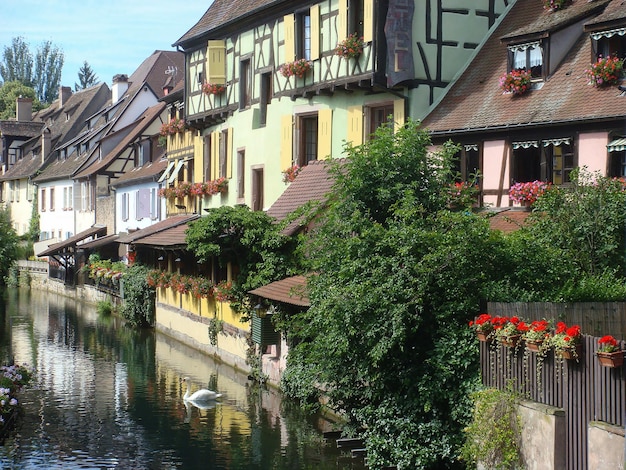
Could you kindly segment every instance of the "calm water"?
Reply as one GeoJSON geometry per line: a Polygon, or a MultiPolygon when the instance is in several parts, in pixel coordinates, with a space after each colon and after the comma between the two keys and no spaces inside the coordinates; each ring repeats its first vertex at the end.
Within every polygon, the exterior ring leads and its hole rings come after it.
{"type": "Polygon", "coordinates": [[[305,417],[294,407],[282,402],[275,392],[254,388],[246,377],[200,353],[158,333],[150,332],[138,333],[125,328],[115,318],[99,318],[94,307],[54,294],[15,289],[6,293],[4,302],[0,302],[0,358],[14,357],[16,362],[33,366],[38,373],[35,386],[25,390],[19,396],[24,412],[15,431],[0,448],[0,469],[175,469],[361,469],[363,464],[337,452],[334,444],[323,441],[321,431],[330,429],[331,424],[318,417],[305,417]],[[182,398],[185,391],[179,380],[186,376],[191,377],[195,388],[211,388],[225,395],[210,409],[187,408],[182,398]]]}

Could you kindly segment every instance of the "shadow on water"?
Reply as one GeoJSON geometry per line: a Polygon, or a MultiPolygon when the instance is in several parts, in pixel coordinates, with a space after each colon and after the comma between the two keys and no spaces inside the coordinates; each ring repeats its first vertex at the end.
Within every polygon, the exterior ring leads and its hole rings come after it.
{"type": "Polygon", "coordinates": [[[321,431],[330,429],[332,425],[319,416],[306,415],[287,403],[274,391],[252,386],[246,376],[200,352],[154,331],[135,331],[124,327],[119,318],[98,316],[94,307],[59,295],[35,291],[13,289],[5,293],[0,308],[0,355],[7,360],[13,356],[18,363],[34,366],[37,371],[37,385],[21,393],[24,415],[18,423],[17,430],[0,449],[0,468],[34,468],[233,469],[361,469],[364,465],[339,453],[333,444],[323,441],[321,431]],[[180,379],[189,375],[194,389],[209,388],[223,394],[221,399],[205,407],[186,406],[182,398],[186,390],[180,379]]]}

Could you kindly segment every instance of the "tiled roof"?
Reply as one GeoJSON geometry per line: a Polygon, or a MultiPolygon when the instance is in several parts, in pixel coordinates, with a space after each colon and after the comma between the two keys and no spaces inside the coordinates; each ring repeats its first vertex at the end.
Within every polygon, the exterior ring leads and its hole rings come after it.
{"type": "Polygon", "coordinates": [[[40,121],[27,121],[5,120],[0,120],[0,133],[4,136],[11,136],[31,138],[41,135],[44,123],[40,121]]]}
{"type": "Polygon", "coordinates": [[[489,221],[491,230],[498,230],[507,233],[515,231],[524,226],[530,213],[529,211],[521,210],[516,208],[514,209],[506,209],[495,212],[495,213],[488,211],[484,213],[490,216],[489,221]]]}
{"type": "Polygon", "coordinates": [[[184,79],[185,64],[184,53],[176,51],[169,51],[157,50],[150,56],[144,60],[128,79],[130,83],[128,94],[133,96],[146,82],[155,93],[160,100],[164,95],[163,86],[172,78],[172,74],[166,74],[165,71],[176,69],[175,81],[175,85],[184,79]]]}
{"type": "Polygon", "coordinates": [[[137,245],[148,245],[154,247],[161,247],[167,249],[171,249],[178,247],[186,248],[187,245],[186,240],[186,231],[188,227],[188,224],[184,224],[178,225],[139,239],[134,242],[137,245]]]}
{"type": "Polygon", "coordinates": [[[274,282],[251,291],[248,293],[264,298],[292,305],[309,307],[310,303],[306,289],[307,281],[305,276],[299,275],[274,282]]]}
{"type": "Polygon", "coordinates": [[[114,181],[110,186],[119,187],[138,183],[138,182],[158,179],[158,178],[168,165],[168,160],[162,157],[164,154],[159,156],[157,161],[149,163],[137,168],[128,171],[114,181]]]}
{"type": "Polygon", "coordinates": [[[118,240],[120,243],[131,244],[143,238],[180,225],[185,224],[200,217],[196,214],[191,214],[189,215],[178,215],[169,217],[166,219],[143,229],[130,232],[126,234],[121,234],[118,240]]]}
{"type": "MultiPolygon", "coordinates": [[[[87,166],[74,177],[79,178],[84,178],[94,174],[110,165],[113,161],[139,137],[140,137],[145,130],[160,114],[165,108],[166,104],[161,102],[149,108],[130,125],[133,129],[109,152],[100,160],[87,166]]],[[[125,130],[121,130],[117,132],[122,132],[125,130]]]]}
{"type": "MultiPolygon", "coordinates": [[[[590,38],[580,30],[580,38],[553,74],[545,81],[540,89],[530,91],[521,96],[503,94],[499,86],[499,79],[507,70],[507,47],[499,39],[532,23],[544,15],[562,15],[571,11],[575,13],[581,4],[587,5],[587,0],[575,0],[572,5],[563,10],[552,13],[544,11],[538,6],[536,0],[518,0],[493,34],[484,44],[466,70],[424,120],[423,125],[434,133],[449,134],[488,129],[512,131],[514,128],[605,119],[620,119],[626,116],[626,97],[615,87],[597,88],[589,84],[584,70],[589,67],[592,55],[590,38]]],[[[592,2],[600,6],[606,2],[592,2]]],[[[619,3],[624,0],[612,0],[619,3]]]]}
{"type": "MultiPolygon", "coordinates": [[[[328,171],[328,162],[321,160],[310,162],[307,166],[303,167],[296,178],[279,197],[273,205],[268,209],[267,214],[274,218],[279,222],[286,218],[287,216],[306,203],[310,201],[324,201],[331,189],[334,182],[328,171]]],[[[292,222],[284,229],[283,233],[290,235],[294,234],[301,226],[301,221],[297,220],[292,222]]]]}
{"type": "Polygon", "coordinates": [[[37,254],[37,256],[48,256],[58,254],[69,251],[72,248],[81,247],[77,244],[86,238],[93,237],[102,236],[106,235],[107,230],[106,226],[100,225],[95,225],[61,242],[53,244],[43,251],[37,254]]]}
{"type": "Polygon", "coordinates": [[[623,1],[614,1],[609,4],[603,13],[585,24],[587,30],[596,30],[612,23],[613,22],[622,22],[622,20],[626,19],[626,3],[623,1]]]}
{"type": "Polygon", "coordinates": [[[235,20],[239,20],[245,17],[250,16],[256,12],[267,9],[271,5],[283,3],[286,0],[214,0],[212,4],[199,21],[176,42],[172,46],[184,45],[184,43],[190,42],[216,29],[227,25],[235,20]]]}

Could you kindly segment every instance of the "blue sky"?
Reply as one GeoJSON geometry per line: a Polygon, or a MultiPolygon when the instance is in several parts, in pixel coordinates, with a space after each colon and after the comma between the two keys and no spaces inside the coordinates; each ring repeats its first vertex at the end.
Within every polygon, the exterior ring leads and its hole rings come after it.
{"type": "Polygon", "coordinates": [[[62,85],[73,87],[78,80],[78,71],[86,59],[101,82],[106,82],[110,87],[113,75],[121,73],[130,75],[142,62],[156,50],[172,50],[171,44],[175,42],[199,20],[211,4],[213,0],[189,0],[182,2],[170,0],[0,0],[0,59],[5,47],[10,45],[13,37],[21,36],[29,43],[32,54],[43,41],[49,40],[64,51],[65,58],[62,76],[62,85]]]}

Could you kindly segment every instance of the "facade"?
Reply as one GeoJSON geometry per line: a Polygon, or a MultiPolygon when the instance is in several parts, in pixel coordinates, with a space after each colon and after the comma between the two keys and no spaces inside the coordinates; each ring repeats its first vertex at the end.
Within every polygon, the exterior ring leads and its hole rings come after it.
{"type": "Polygon", "coordinates": [[[509,196],[509,188],[516,183],[538,180],[560,185],[568,183],[571,170],[581,166],[608,176],[620,177],[626,175],[626,106],[626,95],[621,77],[613,83],[597,83],[587,72],[599,59],[614,56],[622,59],[626,58],[626,11],[619,1],[601,0],[595,1],[575,0],[563,9],[555,11],[544,10],[532,0],[518,0],[461,76],[425,118],[422,124],[431,131],[434,143],[441,143],[449,139],[461,144],[460,169],[466,179],[473,179],[472,174],[479,170],[482,205],[503,208],[517,205],[509,196]],[[530,89],[519,95],[502,91],[499,84],[502,75],[513,70],[531,71],[530,89]]]}

